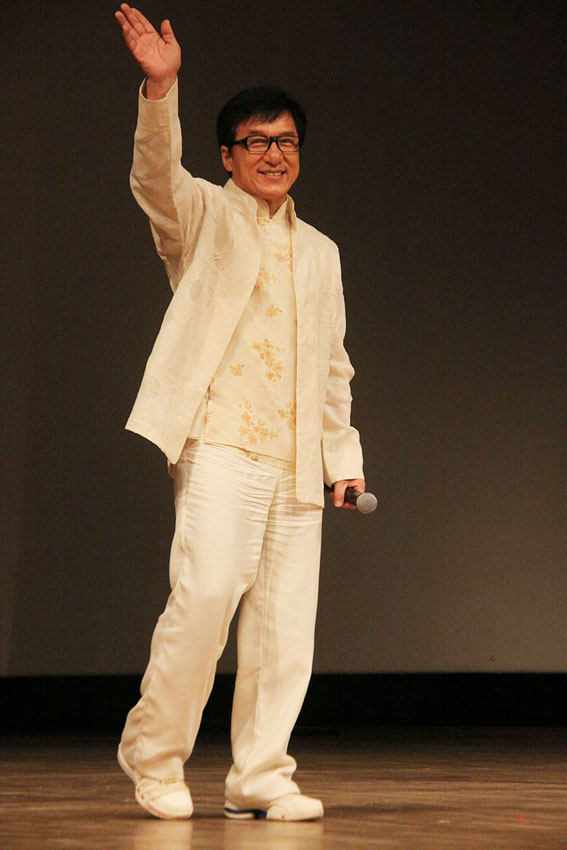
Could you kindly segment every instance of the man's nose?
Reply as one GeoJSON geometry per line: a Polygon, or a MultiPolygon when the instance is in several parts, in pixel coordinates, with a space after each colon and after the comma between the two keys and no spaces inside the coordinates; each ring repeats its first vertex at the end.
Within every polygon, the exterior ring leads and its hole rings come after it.
{"type": "Polygon", "coordinates": [[[277,144],[275,139],[272,139],[268,149],[264,154],[265,158],[268,158],[272,161],[278,161],[282,155],[280,150],[277,144]]]}

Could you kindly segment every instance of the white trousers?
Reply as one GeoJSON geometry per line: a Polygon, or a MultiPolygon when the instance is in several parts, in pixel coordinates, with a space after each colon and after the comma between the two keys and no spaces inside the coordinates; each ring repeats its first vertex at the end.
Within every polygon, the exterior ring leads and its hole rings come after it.
{"type": "Polygon", "coordinates": [[[183,777],[183,765],[192,752],[204,708],[212,687],[216,665],[225,645],[229,626],[239,603],[238,642],[238,669],[233,703],[231,732],[233,764],[226,780],[226,797],[235,807],[261,807],[284,794],[300,790],[291,778],[297,764],[287,753],[288,742],[304,699],[311,673],[320,557],[322,508],[298,503],[295,498],[295,476],[293,472],[257,462],[233,450],[196,441],[187,445],[175,469],[176,525],[170,560],[171,595],[153,633],[149,663],[141,685],[141,699],[129,713],[122,737],[122,749],[127,761],[142,774],[159,779],[183,777]]]}

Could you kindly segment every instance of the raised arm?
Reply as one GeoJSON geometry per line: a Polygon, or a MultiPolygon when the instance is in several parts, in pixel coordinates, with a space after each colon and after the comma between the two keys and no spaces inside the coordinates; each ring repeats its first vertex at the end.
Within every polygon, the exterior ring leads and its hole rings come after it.
{"type": "Polygon", "coordinates": [[[139,107],[130,184],[135,198],[150,220],[156,248],[165,265],[172,289],[176,289],[190,260],[211,194],[212,184],[194,178],[181,164],[182,146],[181,130],[177,113],[177,72],[181,63],[181,51],[168,20],[161,22],[161,36],[138,10],[124,3],[115,14],[127,46],[146,76],[139,100],[139,107]]]}
{"type": "Polygon", "coordinates": [[[124,40],[130,51],[146,75],[146,97],[151,100],[162,99],[174,83],[181,64],[181,49],[175,37],[169,20],[164,20],[161,24],[161,35],[157,31],[142,13],[123,2],[115,16],[122,29],[124,40]]]}

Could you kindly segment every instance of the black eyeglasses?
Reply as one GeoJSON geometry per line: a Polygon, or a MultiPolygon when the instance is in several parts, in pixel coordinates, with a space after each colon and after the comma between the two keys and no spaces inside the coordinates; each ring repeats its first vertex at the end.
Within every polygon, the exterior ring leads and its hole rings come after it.
{"type": "Polygon", "coordinates": [[[266,153],[274,142],[282,153],[294,153],[299,151],[301,144],[299,136],[291,134],[271,137],[258,134],[254,134],[241,139],[233,141],[231,145],[239,145],[243,147],[250,153],[266,153]]]}

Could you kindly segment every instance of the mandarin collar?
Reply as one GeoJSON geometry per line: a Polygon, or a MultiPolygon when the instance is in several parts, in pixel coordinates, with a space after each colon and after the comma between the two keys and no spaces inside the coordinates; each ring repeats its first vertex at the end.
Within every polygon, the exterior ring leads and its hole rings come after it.
{"type": "MultiPolygon", "coordinates": [[[[229,195],[232,202],[245,213],[252,218],[269,216],[269,208],[267,202],[261,199],[256,198],[236,185],[230,177],[222,189],[229,195]]],[[[288,194],[285,201],[275,215],[275,217],[279,218],[289,214],[290,221],[293,222],[295,218],[295,209],[293,199],[288,194]]]]}

